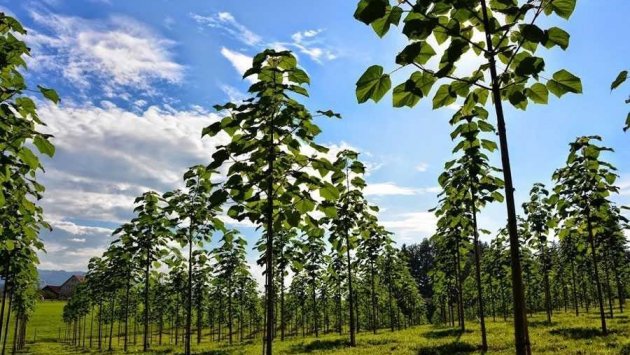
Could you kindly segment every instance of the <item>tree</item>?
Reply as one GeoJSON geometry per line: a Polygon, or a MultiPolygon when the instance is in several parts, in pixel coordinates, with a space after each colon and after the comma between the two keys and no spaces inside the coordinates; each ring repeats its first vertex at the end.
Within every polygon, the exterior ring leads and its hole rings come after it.
{"type": "Polygon", "coordinates": [[[330,217],[329,238],[333,250],[342,255],[345,253],[348,290],[349,326],[350,346],[356,346],[355,332],[357,328],[357,316],[355,319],[355,295],[353,287],[353,276],[351,251],[357,246],[357,237],[361,220],[369,211],[376,212],[377,208],[373,206],[369,206],[361,190],[365,187],[365,182],[362,177],[365,171],[365,166],[358,159],[358,153],[350,150],[343,150],[337,154],[337,158],[334,163],[335,171],[331,177],[332,182],[341,194],[335,204],[329,203],[326,207],[334,212],[332,217],[330,217]]]}
{"type": "Polygon", "coordinates": [[[159,265],[160,257],[167,254],[165,247],[167,242],[172,238],[172,224],[165,212],[166,201],[159,195],[156,192],[150,191],[135,199],[136,206],[133,211],[138,215],[128,223],[120,227],[114,231],[114,235],[118,235],[123,244],[129,245],[129,250],[134,256],[135,261],[144,268],[144,320],[143,351],[147,351],[149,347],[149,321],[150,311],[149,294],[151,270],[153,264],[159,265]]]}
{"type": "Polygon", "coordinates": [[[530,192],[530,200],[523,204],[524,213],[527,217],[527,222],[530,230],[534,237],[532,240],[534,246],[539,252],[539,259],[542,265],[543,280],[545,291],[545,307],[547,315],[547,322],[551,324],[552,309],[551,292],[550,288],[549,273],[551,268],[550,261],[550,257],[547,244],[548,244],[547,233],[549,228],[553,227],[551,207],[548,200],[549,192],[542,183],[535,183],[530,192]]]}
{"type": "Polygon", "coordinates": [[[204,244],[209,243],[213,232],[218,229],[224,229],[223,222],[217,217],[224,199],[224,191],[216,189],[217,184],[212,182],[214,171],[206,169],[204,166],[198,165],[188,169],[184,175],[184,181],[187,191],[183,192],[179,190],[165,194],[164,198],[169,202],[166,211],[175,214],[175,222],[179,227],[176,236],[182,246],[188,245],[188,274],[186,320],[185,351],[187,355],[191,353],[193,280],[192,276],[194,267],[193,248],[202,248],[204,244]]]}
{"type": "MultiPolygon", "coordinates": [[[[566,166],[555,171],[552,178],[556,183],[554,190],[555,194],[550,198],[550,202],[555,204],[560,220],[569,227],[574,227],[579,236],[586,236],[586,241],[590,247],[594,281],[596,285],[600,314],[602,333],[607,334],[602,287],[600,280],[596,242],[600,244],[605,237],[602,232],[610,204],[609,195],[618,192],[618,187],[613,185],[617,177],[616,168],[609,163],[600,159],[600,153],[613,150],[596,144],[602,139],[597,136],[578,137],[570,146],[569,155],[566,162],[566,166]]],[[[566,227],[559,236],[562,238],[566,237],[566,231],[571,229],[566,227]]],[[[577,243],[583,243],[580,238],[577,243]]]]}
{"type": "MultiPolygon", "coordinates": [[[[205,128],[202,134],[212,136],[224,131],[232,138],[228,144],[219,146],[209,167],[214,169],[224,165],[228,167],[224,188],[233,204],[228,210],[228,215],[238,220],[248,219],[265,230],[264,258],[266,283],[265,287],[266,301],[266,337],[265,350],[268,355],[272,353],[273,328],[275,323],[274,312],[274,231],[284,228],[304,226],[311,227],[317,225],[317,221],[308,214],[318,206],[312,195],[318,191],[323,200],[335,200],[339,194],[335,186],[320,179],[332,169],[331,163],[317,156],[328,149],[314,143],[314,139],[321,131],[313,122],[313,115],[292,96],[297,94],[307,96],[309,92],[301,85],[311,83],[308,74],[298,67],[296,58],[288,51],[265,50],[254,57],[252,66],[243,77],[255,76],[258,80],[249,90],[254,96],[239,104],[229,103],[215,108],[227,114],[223,119],[205,128]],[[307,146],[319,153],[309,156],[304,153],[307,146]],[[311,175],[307,167],[315,168],[321,176],[311,175]]],[[[340,117],[331,111],[319,111],[321,116],[340,117]]]]}
{"type": "MultiPolygon", "coordinates": [[[[508,220],[508,229],[512,266],[515,338],[516,351],[518,355],[531,353],[528,331],[523,281],[519,255],[514,189],[508,148],[503,101],[507,99],[514,107],[525,110],[529,101],[536,103],[547,103],[549,91],[559,97],[568,92],[579,93],[583,90],[579,78],[565,70],[556,71],[545,84],[540,83],[545,66],[544,58],[535,56],[539,44],[548,48],[556,46],[566,50],[569,43],[569,33],[555,26],[543,31],[535,22],[543,15],[557,15],[568,20],[574,9],[576,0],[493,1],[461,1],[441,0],[428,2],[408,0],[396,1],[392,6],[389,0],[360,0],[354,15],[356,19],[372,27],[378,36],[384,36],[393,25],[398,26],[404,14],[402,32],[411,42],[396,56],[397,70],[408,66],[417,69],[408,79],[393,89],[393,105],[397,107],[407,106],[413,107],[423,98],[429,96],[432,87],[437,80],[448,81],[437,89],[433,98],[433,109],[456,103],[458,97],[469,98],[471,103],[485,105],[490,93],[497,120],[508,220]],[[484,59],[484,63],[471,73],[458,74],[455,67],[467,53],[484,59]],[[429,68],[426,63],[438,53],[428,42],[430,36],[440,45],[447,45],[436,68],[429,68]],[[477,42],[473,39],[475,34],[483,35],[484,41],[477,42]],[[505,67],[501,73],[498,63],[502,63],[505,67]]],[[[382,67],[373,65],[358,79],[356,92],[359,103],[369,100],[379,101],[391,87],[390,73],[385,73],[382,67]]]]}
{"type": "Polygon", "coordinates": [[[221,246],[214,250],[215,258],[217,263],[216,270],[216,276],[218,281],[222,284],[228,299],[227,311],[228,315],[228,339],[231,346],[233,339],[233,320],[234,316],[233,309],[233,303],[238,284],[238,280],[244,275],[248,275],[249,271],[247,265],[245,257],[245,252],[246,240],[237,232],[232,230],[224,233],[221,242],[221,246]]]}

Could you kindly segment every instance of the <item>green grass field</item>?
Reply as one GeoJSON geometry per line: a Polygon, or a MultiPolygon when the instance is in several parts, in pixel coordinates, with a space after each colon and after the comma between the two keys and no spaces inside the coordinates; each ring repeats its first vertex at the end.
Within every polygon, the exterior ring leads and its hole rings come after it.
{"type": "MultiPolygon", "coordinates": [[[[361,332],[358,337],[358,346],[354,348],[347,348],[346,337],[331,334],[314,338],[300,338],[274,342],[274,353],[281,354],[435,354],[478,354],[479,333],[477,324],[469,320],[468,329],[464,334],[451,328],[423,325],[392,333],[388,330],[380,330],[377,335],[361,332]]],[[[625,314],[616,315],[614,319],[608,319],[611,331],[608,336],[602,336],[598,330],[599,320],[595,313],[583,314],[576,318],[573,313],[555,313],[552,325],[545,324],[543,314],[534,315],[530,320],[530,334],[534,354],[630,354],[630,318],[625,314]]],[[[90,353],[90,351],[65,345],[57,342],[60,330],[63,326],[61,320],[62,302],[40,302],[29,325],[27,352],[33,354],[51,354],[90,353]]],[[[489,353],[498,354],[513,354],[513,339],[511,322],[488,320],[488,333],[489,353]]],[[[261,354],[261,342],[250,342],[246,344],[230,346],[206,341],[199,346],[194,344],[193,351],[198,354],[261,354]]],[[[181,345],[177,347],[166,345],[153,347],[151,353],[170,353],[177,354],[182,352],[181,345]]],[[[114,353],[122,353],[122,346],[115,337],[113,341],[114,353]]],[[[139,346],[130,346],[130,352],[140,353],[139,346]]],[[[138,345],[142,342],[138,336],[138,345]]]]}

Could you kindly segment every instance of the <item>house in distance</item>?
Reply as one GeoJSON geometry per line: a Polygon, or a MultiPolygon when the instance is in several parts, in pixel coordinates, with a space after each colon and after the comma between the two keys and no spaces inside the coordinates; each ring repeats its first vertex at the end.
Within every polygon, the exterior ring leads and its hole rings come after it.
{"type": "Polygon", "coordinates": [[[41,289],[41,294],[43,299],[48,300],[66,300],[72,297],[74,293],[77,286],[81,283],[85,281],[85,277],[81,275],[72,275],[69,279],[64,282],[61,286],[48,285],[41,289]]]}

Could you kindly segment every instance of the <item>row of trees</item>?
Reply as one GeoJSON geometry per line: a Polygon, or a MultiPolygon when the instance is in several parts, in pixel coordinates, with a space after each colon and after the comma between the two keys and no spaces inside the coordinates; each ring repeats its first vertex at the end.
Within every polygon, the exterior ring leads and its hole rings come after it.
{"type": "Polygon", "coordinates": [[[44,221],[42,208],[37,204],[44,191],[44,187],[36,181],[36,173],[44,169],[38,155],[54,156],[55,148],[49,140],[51,136],[40,131],[44,125],[37,114],[35,101],[26,93],[39,93],[55,103],[59,101],[56,91],[39,86],[34,90],[29,88],[22,74],[26,67],[25,58],[30,55],[30,50],[21,39],[26,35],[26,31],[17,20],[0,12],[0,213],[0,277],[3,281],[0,309],[0,342],[3,355],[7,349],[18,350],[25,346],[27,323],[33,311],[38,295],[39,278],[36,267],[38,260],[37,253],[43,251],[43,244],[39,238],[40,229],[50,229],[50,225],[44,221]],[[7,344],[11,332],[13,343],[7,344]]]}
{"type": "Polygon", "coordinates": [[[194,326],[198,342],[202,342],[204,329],[214,338],[232,343],[235,335],[241,340],[262,334],[265,351],[271,355],[273,340],[278,333],[281,340],[290,336],[333,332],[348,332],[351,344],[355,345],[355,333],[362,329],[376,330],[386,325],[393,330],[424,321],[424,304],[403,257],[395,247],[390,234],[378,223],[376,207],[368,204],[363,194],[365,169],[356,152],[345,150],[334,155],[313,140],[321,132],[312,120],[317,116],[340,117],[332,111],[320,111],[314,116],[295,99],[296,95],[308,95],[303,86],[310,80],[291,53],[267,50],[254,57],[252,68],[245,75],[256,75],[257,81],[250,88],[253,98],[216,107],[225,117],[203,130],[203,135],[215,136],[221,134],[229,137],[229,143],[218,147],[209,166],[193,166],[184,175],[184,188],[162,194],[147,192],[136,199],[135,217],[114,232],[115,239],[103,257],[91,259],[86,283],[65,307],[64,318],[68,326],[66,340],[85,347],[85,338],[102,350],[104,338],[108,338],[107,346],[111,349],[116,323],[119,328],[116,334],[123,339],[123,349],[128,350],[130,318],[134,322],[133,339],[137,333],[137,322],[141,323],[143,350],[147,351],[152,343],[161,344],[164,332],[171,332],[169,339],[179,345],[180,337],[186,353],[190,353],[194,326]],[[263,232],[255,248],[260,254],[258,262],[265,270],[264,294],[260,295],[246,260],[246,241],[237,231],[226,227],[225,214],[233,221],[247,221],[263,232]],[[210,240],[214,237],[221,238],[216,246],[210,240]],[[90,331],[85,330],[89,317],[90,331]]]}
{"type": "MultiPolygon", "coordinates": [[[[628,286],[625,282],[630,271],[630,252],[624,230],[628,229],[628,221],[611,198],[620,189],[615,185],[616,169],[602,158],[602,154],[612,150],[599,145],[600,137],[579,137],[571,145],[565,166],[555,171],[552,178],[555,184],[551,191],[538,182],[532,187],[529,198],[523,205],[522,217],[518,217],[519,246],[524,278],[526,310],[530,313],[541,311],[546,313],[547,323],[551,324],[554,309],[574,310],[577,317],[581,310],[598,309],[602,334],[607,334],[606,318],[613,317],[616,309],[623,313],[628,286]]],[[[436,213],[439,217],[437,234],[420,244],[402,248],[407,257],[410,269],[428,303],[428,316],[433,322],[456,324],[464,331],[466,319],[479,319],[482,346],[487,347],[484,321],[488,311],[495,320],[498,315],[506,319],[513,306],[509,301],[512,291],[510,277],[511,271],[507,229],[503,229],[487,244],[479,243],[475,212],[485,202],[502,199],[496,190],[502,183],[490,173],[487,164],[480,164],[485,168],[474,170],[487,172],[483,179],[475,180],[473,174],[466,175],[463,183],[455,184],[459,163],[474,151],[479,151],[481,144],[473,144],[468,152],[458,161],[448,163],[440,181],[445,190],[436,213]]]]}

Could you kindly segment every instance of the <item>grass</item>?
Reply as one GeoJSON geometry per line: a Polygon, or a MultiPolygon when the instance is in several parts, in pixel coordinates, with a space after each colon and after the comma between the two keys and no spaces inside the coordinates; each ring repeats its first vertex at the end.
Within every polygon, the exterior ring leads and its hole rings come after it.
{"type": "MultiPolygon", "coordinates": [[[[378,334],[360,333],[357,338],[357,348],[348,348],[347,337],[330,334],[314,338],[297,338],[274,342],[274,354],[406,354],[429,355],[454,354],[481,354],[479,347],[479,326],[472,321],[467,321],[467,331],[463,332],[453,328],[428,325],[419,326],[395,332],[383,329],[378,334]]],[[[607,320],[611,331],[607,336],[602,335],[598,327],[599,320],[596,314],[581,314],[578,318],[571,313],[555,313],[551,325],[546,323],[544,314],[535,314],[530,320],[530,335],[533,353],[538,354],[630,354],[630,324],[625,314],[618,314],[612,319],[607,320]]],[[[26,352],[32,354],[42,354],[95,353],[98,351],[71,347],[57,342],[59,331],[63,326],[61,319],[62,302],[40,302],[29,325],[26,352]]],[[[489,354],[513,354],[513,341],[512,324],[501,320],[496,322],[489,319],[487,323],[488,332],[489,354]]],[[[230,346],[224,343],[211,343],[207,341],[199,345],[193,343],[193,352],[197,354],[219,355],[230,354],[261,354],[262,344],[258,341],[250,341],[245,344],[230,346]]],[[[176,348],[170,345],[153,346],[151,354],[182,354],[182,344],[176,348]]],[[[138,336],[138,346],[130,346],[130,353],[141,353],[141,340],[138,336]]],[[[114,337],[114,354],[120,354],[122,347],[114,337]]]]}

